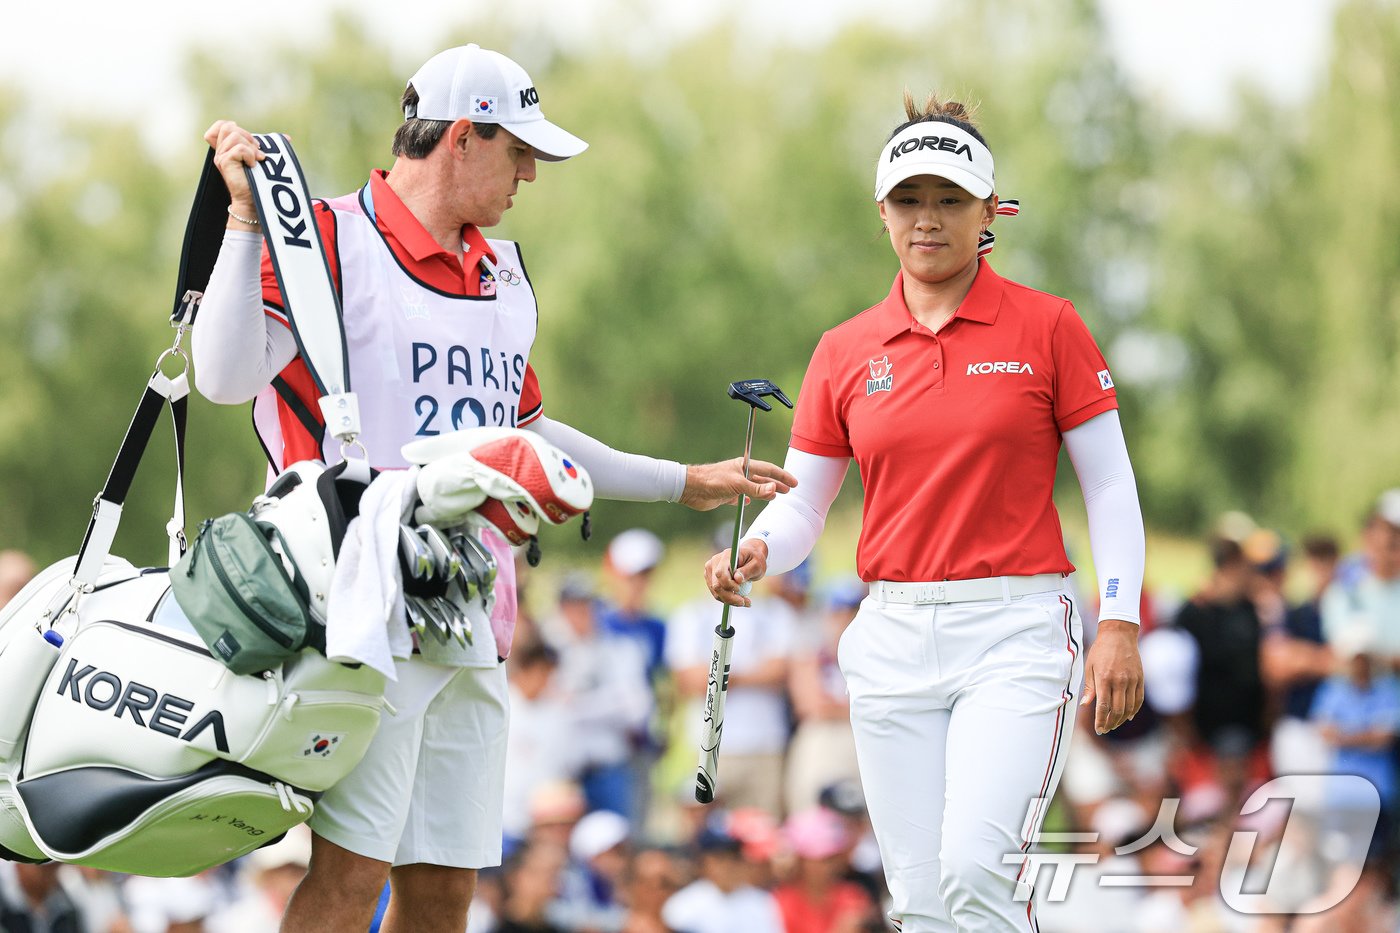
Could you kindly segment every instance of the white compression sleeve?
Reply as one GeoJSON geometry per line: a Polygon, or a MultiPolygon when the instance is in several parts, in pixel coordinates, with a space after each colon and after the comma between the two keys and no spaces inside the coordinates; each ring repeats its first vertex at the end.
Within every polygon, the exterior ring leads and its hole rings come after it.
{"type": "Polygon", "coordinates": [[[810,554],[823,529],[828,512],[840,489],[849,468],[850,459],[820,456],[789,448],[784,467],[797,478],[798,484],[794,489],[770,502],[743,537],[761,539],[768,545],[767,575],[779,574],[793,569],[810,554]]]}
{"type": "Polygon", "coordinates": [[[277,323],[269,325],[263,306],[260,271],[261,236],[253,232],[227,231],[203,298],[192,335],[192,350],[196,384],[201,394],[215,403],[236,404],[252,400],[297,354],[295,339],[288,328],[277,323]]]}
{"type": "Polygon", "coordinates": [[[618,451],[570,426],[542,416],[525,426],[579,461],[592,478],[596,495],[601,498],[631,501],[678,501],[685,488],[686,467],[678,462],[618,451]]]}
{"type": "Polygon", "coordinates": [[[1099,619],[1119,619],[1140,624],[1140,601],[1145,559],[1145,536],[1134,476],[1117,411],[1107,411],[1064,433],[1063,438],[1083,493],[1089,525],[1090,546],[1098,582],[1100,604],[1099,619]]]}

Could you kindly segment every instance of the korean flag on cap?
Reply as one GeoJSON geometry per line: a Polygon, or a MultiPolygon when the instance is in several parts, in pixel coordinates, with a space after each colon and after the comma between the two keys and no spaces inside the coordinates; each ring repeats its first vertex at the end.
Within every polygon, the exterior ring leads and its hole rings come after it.
{"type": "Polygon", "coordinates": [[[493,96],[474,96],[472,99],[471,114],[478,116],[497,116],[497,98],[493,96]]]}

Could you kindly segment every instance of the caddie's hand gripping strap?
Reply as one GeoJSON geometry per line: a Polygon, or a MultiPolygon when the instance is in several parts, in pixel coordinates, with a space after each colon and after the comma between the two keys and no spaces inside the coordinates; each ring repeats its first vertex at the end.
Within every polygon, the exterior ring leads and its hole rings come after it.
{"type": "Polygon", "coordinates": [[[347,475],[368,483],[370,474],[365,446],[359,442],[360,420],[357,400],[350,386],[348,359],[340,299],[333,282],[304,176],[288,138],[281,134],[253,134],[265,158],[251,167],[245,167],[286,313],[299,350],[321,395],[319,405],[329,433],[341,442],[341,454],[347,462],[347,475]],[[349,454],[354,446],[360,447],[361,456],[353,459],[349,454]]]}
{"type": "Polygon", "coordinates": [[[212,149],[206,157],[185,232],[171,322],[176,331],[173,345],[161,354],[143,392],[103,488],[94,501],[94,511],[80,548],[71,584],[79,593],[93,588],[110,551],[119,524],[122,507],[163,406],[170,406],[176,446],[176,485],[172,516],[166,528],[170,539],[169,562],[172,566],[186,550],[183,478],[189,388],[187,374],[188,360],[181,345],[185,333],[192,325],[220,249],[229,195],[215,167],[212,149]],[[160,368],[167,358],[178,357],[184,365],[175,376],[166,376],[160,368]]]}

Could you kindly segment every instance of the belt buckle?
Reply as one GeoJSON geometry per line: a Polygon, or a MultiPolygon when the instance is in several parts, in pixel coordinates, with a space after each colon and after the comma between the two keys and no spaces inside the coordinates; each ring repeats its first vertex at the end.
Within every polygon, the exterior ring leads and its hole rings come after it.
{"type": "Polygon", "coordinates": [[[946,587],[944,583],[924,583],[917,588],[917,600],[921,603],[941,603],[946,601],[946,587]]]}

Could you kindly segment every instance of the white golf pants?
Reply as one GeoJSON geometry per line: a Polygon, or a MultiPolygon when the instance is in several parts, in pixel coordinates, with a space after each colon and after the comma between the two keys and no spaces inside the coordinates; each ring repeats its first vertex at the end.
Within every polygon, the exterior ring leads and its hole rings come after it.
{"type": "Polygon", "coordinates": [[[1070,595],[1054,592],[1015,598],[941,604],[906,605],[867,598],[840,640],[838,660],[848,683],[860,774],[893,901],[892,915],[907,933],[958,931],[1035,931],[1028,865],[1021,856],[1030,848],[1064,767],[1083,676],[1081,622],[1070,595]]]}

